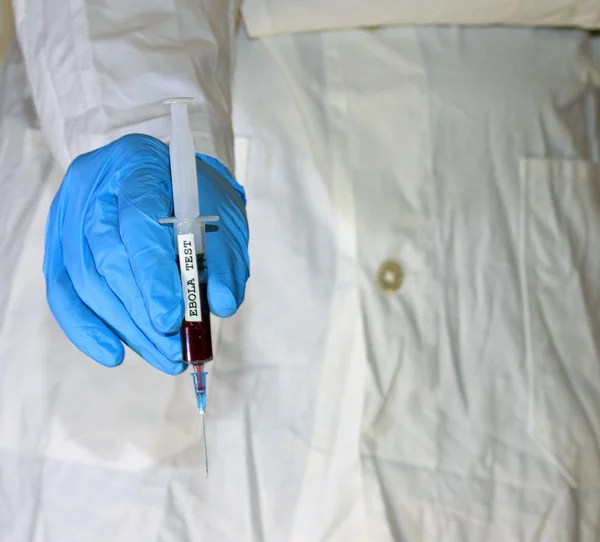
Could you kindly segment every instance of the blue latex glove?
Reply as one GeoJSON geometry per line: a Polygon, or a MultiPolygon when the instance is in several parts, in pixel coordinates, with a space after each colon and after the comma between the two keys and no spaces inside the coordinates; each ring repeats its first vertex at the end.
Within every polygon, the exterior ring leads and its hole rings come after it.
{"type": "MultiPolygon", "coordinates": [[[[158,219],[173,215],[168,146],[153,137],[134,134],[122,138],[98,150],[78,157],[68,170],[50,209],[46,233],[44,268],[48,302],[55,318],[68,337],[81,351],[105,366],[116,366],[124,360],[123,342],[154,366],[172,375],[184,371],[178,331],[184,314],[183,298],[176,260],[172,227],[159,224],[158,219]]],[[[243,190],[217,160],[199,155],[197,162],[199,192],[203,215],[219,215],[218,230],[207,234],[208,296],[211,312],[220,317],[232,316],[242,302],[249,273],[248,248],[248,231],[243,190]]]]}

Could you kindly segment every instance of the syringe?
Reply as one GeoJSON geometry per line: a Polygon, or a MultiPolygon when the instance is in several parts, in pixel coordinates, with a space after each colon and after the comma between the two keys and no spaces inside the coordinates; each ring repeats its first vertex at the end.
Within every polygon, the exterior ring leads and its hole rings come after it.
{"type": "Polygon", "coordinates": [[[204,418],[206,407],[206,373],[203,366],[213,359],[209,304],[207,296],[207,272],[205,256],[205,223],[219,220],[218,216],[200,216],[200,205],[198,191],[195,151],[188,120],[187,104],[193,102],[194,98],[172,98],[163,100],[163,104],[170,104],[171,110],[172,134],[170,144],[170,164],[175,217],[160,219],[161,224],[172,224],[174,228],[178,267],[180,272],[185,305],[185,313],[180,332],[181,337],[183,362],[192,366],[192,373],[198,408],[202,417],[202,434],[204,449],[206,472],[208,476],[208,462],[204,418]]]}

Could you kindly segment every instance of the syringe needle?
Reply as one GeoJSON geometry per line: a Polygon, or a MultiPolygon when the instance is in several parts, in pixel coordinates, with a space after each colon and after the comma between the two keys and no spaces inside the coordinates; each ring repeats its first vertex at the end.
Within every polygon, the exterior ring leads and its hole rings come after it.
{"type": "Polygon", "coordinates": [[[205,415],[204,411],[200,410],[200,412],[202,420],[202,435],[204,452],[206,477],[208,477],[208,466],[207,445],[206,439],[205,424],[205,415]]]}
{"type": "Polygon", "coordinates": [[[208,476],[208,464],[207,447],[205,427],[206,392],[206,373],[204,370],[203,365],[194,365],[194,372],[192,373],[198,409],[201,415],[203,448],[204,448],[205,466],[206,476],[208,476]]]}

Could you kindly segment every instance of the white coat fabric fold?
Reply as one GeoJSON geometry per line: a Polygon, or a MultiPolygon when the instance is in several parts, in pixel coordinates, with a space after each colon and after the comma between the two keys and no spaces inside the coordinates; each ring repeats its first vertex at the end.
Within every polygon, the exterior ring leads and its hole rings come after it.
{"type": "Polygon", "coordinates": [[[175,93],[196,98],[197,102],[190,120],[197,151],[219,158],[227,167],[232,167],[233,145],[231,130],[231,81],[232,57],[239,0],[165,2],[164,0],[134,1],[111,0],[107,1],[13,0],[16,29],[43,132],[60,164],[65,168],[80,154],[96,149],[127,133],[146,133],[167,141],[170,131],[168,108],[159,102],[175,93]]]}

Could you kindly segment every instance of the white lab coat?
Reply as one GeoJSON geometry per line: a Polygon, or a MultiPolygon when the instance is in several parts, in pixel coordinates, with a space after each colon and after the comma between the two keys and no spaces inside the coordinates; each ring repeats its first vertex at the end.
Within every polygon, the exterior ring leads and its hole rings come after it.
{"type": "Polygon", "coordinates": [[[71,12],[81,36],[54,27],[29,25],[25,10],[16,16],[28,77],[17,49],[12,51],[0,101],[0,247],[0,542],[190,542],[198,540],[290,542],[594,542],[600,534],[600,351],[600,235],[600,177],[597,121],[600,43],[581,30],[396,28],[295,34],[251,40],[239,31],[233,91],[233,131],[229,130],[228,55],[210,45],[233,40],[234,4],[214,3],[227,11],[229,24],[214,24],[207,10],[180,14],[191,47],[176,50],[166,3],[147,2],[147,19],[87,2],[93,13],[71,12]],[[246,301],[236,316],[219,323],[209,382],[208,437],[211,473],[206,481],[190,376],[167,377],[130,353],[121,368],[107,369],[90,361],[64,338],[45,305],[41,267],[45,216],[65,165],[74,155],[131,129],[166,137],[165,113],[152,103],[172,94],[195,94],[206,99],[195,118],[197,144],[228,162],[235,141],[237,175],[247,190],[252,270],[246,301]],[[398,290],[381,270],[387,260],[402,268],[403,282],[398,290]],[[44,137],[37,127],[31,100],[36,104],[44,137]],[[165,43],[165,59],[152,56],[165,43]]]}

